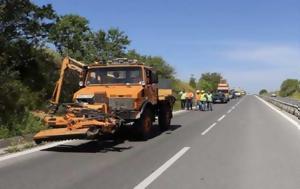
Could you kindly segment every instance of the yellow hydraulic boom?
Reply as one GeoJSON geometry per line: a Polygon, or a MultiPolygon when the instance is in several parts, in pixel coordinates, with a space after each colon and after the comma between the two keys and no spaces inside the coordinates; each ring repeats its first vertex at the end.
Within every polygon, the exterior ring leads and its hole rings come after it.
{"type": "Polygon", "coordinates": [[[56,85],[50,101],[51,103],[56,105],[59,104],[61,93],[64,77],[65,71],[69,69],[72,70],[73,70],[79,73],[80,77],[83,77],[84,72],[87,67],[87,65],[83,63],[69,57],[65,57],[62,63],[61,67],[60,76],[57,82],[56,81],[56,85]]]}

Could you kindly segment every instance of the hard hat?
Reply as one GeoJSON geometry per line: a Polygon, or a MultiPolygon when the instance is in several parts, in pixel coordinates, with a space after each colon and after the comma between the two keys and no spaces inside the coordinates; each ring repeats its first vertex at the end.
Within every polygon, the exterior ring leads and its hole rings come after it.
{"type": "Polygon", "coordinates": [[[201,90],[196,90],[196,93],[199,93],[200,91],[201,90]]]}
{"type": "Polygon", "coordinates": [[[203,90],[200,92],[204,93],[206,91],[203,90]]]}

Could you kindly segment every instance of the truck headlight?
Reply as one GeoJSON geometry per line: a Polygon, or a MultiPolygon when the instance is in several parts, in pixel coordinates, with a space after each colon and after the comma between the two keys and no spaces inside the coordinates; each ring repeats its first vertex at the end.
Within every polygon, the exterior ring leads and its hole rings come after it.
{"type": "Polygon", "coordinates": [[[94,94],[79,94],[80,95],[77,95],[76,100],[75,102],[79,103],[83,103],[94,104],[95,103],[94,94]]]}

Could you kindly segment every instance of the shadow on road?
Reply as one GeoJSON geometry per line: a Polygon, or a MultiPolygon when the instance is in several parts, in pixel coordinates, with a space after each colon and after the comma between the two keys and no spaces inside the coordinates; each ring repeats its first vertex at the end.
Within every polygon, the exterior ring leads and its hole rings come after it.
{"type": "Polygon", "coordinates": [[[123,143],[123,141],[113,140],[98,141],[94,140],[96,141],[89,141],[85,143],[83,143],[79,145],[61,145],[50,148],[43,150],[44,151],[64,152],[68,152],[87,153],[97,153],[116,152],[121,152],[125,150],[128,150],[132,148],[132,146],[126,147],[115,147],[118,145],[122,143],[123,143]]]}
{"type": "MultiPolygon", "coordinates": [[[[124,131],[116,136],[106,136],[106,137],[99,140],[88,141],[84,143],[78,144],[80,145],[71,145],[65,144],[56,146],[51,148],[45,149],[42,151],[64,152],[79,153],[98,153],[117,152],[121,152],[126,150],[130,150],[134,146],[119,146],[126,141],[145,142],[137,139],[136,138],[128,128],[124,131]]],[[[167,134],[172,134],[172,131],[174,131],[181,127],[181,125],[171,125],[169,130],[163,132],[159,129],[158,125],[154,125],[152,135],[149,140],[158,136],[164,133],[167,134]]]]}

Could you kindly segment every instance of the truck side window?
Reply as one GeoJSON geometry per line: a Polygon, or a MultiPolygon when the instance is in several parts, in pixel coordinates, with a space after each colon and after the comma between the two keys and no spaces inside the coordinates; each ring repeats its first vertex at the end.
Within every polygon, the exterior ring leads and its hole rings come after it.
{"type": "Polygon", "coordinates": [[[152,82],[151,80],[152,76],[151,78],[152,73],[151,70],[147,69],[145,70],[146,72],[146,82],[147,84],[151,84],[152,82]]]}

